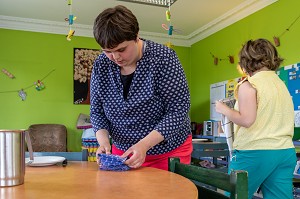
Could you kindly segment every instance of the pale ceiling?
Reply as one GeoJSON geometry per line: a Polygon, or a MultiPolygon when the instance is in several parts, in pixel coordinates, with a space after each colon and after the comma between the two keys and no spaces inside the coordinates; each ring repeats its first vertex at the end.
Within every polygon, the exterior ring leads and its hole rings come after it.
{"type": "MultiPolygon", "coordinates": [[[[175,29],[180,29],[180,33],[173,32],[172,41],[179,43],[178,45],[190,45],[239,20],[278,0],[177,0],[171,7],[171,22],[175,29]]],[[[69,7],[66,0],[0,0],[0,28],[5,28],[27,30],[63,34],[64,29],[68,30],[68,23],[63,20],[69,16],[69,7]],[[46,24],[48,27],[41,27],[46,24]]],[[[156,40],[169,38],[167,31],[162,28],[162,24],[170,24],[166,20],[165,14],[166,8],[160,7],[114,0],[73,0],[72,7],[72,12],[77,18],[74,22],[75,35],[86,36],[92,36],[92,26],[95,18],[103,9],[121,4],[126,6],[131,9],[138,19],[140,24],[141,35],[145,35],[149,37],[154,37],[156,40]]]]}

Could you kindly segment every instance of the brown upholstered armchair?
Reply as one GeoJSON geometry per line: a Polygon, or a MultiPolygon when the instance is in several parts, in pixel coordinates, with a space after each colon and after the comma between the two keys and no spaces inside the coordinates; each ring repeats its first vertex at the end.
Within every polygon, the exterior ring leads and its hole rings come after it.
{"type": "Polygon", "coordinates": [[[32,144],[33,150],[35,152],[66,152],[67,150],[67,130],[65,126],[60,124],[32,124],[34,125],[30,125],[29,129],[28,129],[32,144]]]}

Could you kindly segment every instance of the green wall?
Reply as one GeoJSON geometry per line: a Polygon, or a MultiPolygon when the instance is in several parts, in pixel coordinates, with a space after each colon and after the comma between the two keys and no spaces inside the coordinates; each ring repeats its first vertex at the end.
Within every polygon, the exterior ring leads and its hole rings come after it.
{"type": "MultiPolygon", "coordinates": [[[[191,113],[192,121],[201,122],[205,120],[209,120],[210,110],[209,108],[210,104],[210,84],[238,77],[241,75],[237,72],[238,53],[243,43],[250,39],[265,38],[271,40],[273,43],[273,36],[279,36],[295,21],[299,14],[300,0],[280,0],[267,7],[204,39],[191,46],[191,68],[190,73],[191,108],[191,113]],[[212,56],[210,53],[220,58],[225,59],[229,55],[233,55],[235,59],[235,64],[230,64],[228,60],[220,61],[218,65],[214,65],[212,56]]],[[[300,44],[300,39],[299,35],[300,29],[300,18],[281,38],[280,36],[281,45],[277,48],[279,53],[285,60],[283,66],[300,62],[299,50],[300,44]]]]}
{"type": "MultiPolygon", "coordinates": [[[[68,132],[68,150],[73,151],[79,151],[81,148],[81,137],[82,131],[76,128],[77,117],[81,113],[89,114],[89,105],[73,105],[73,48],[90,48],[95,49],[100,48],[93,38],[73,36],[71,43],[67,41],[65,35],[49,34],[33,32],[0,29],[0,71],[4,68],[15,76],[15,79],[8,78],[4,73],[0,72],[0,129],[27,129],[31,124],[52,123],[64,124],[67,128],[68,132]],[[47,76],[42,82],[44,83],[46,88],[40,91],[35,90],[34,82],[47,76]],[[22,101],[18,94],[20,89],[25,89],[27,96],[26,100],[22,101]],[[51,74],[50,72],[55,69],[51,74]]],[[[175,47],[179,57],[189,78],[189,64],[190,60],[189,53],[189,48],[181,47],[175,47]]]]}

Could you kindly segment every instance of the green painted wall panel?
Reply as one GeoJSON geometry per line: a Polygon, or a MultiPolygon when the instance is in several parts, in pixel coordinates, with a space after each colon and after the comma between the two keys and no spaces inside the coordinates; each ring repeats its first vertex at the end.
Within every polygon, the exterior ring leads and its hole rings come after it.
{"type": "Polygon", "coordinates": [[[15,76],[15,79],[11,79],[2,73],[0,73],[0,104],[1,108],[0,125],[0,129],[27,129],[31,124],[52,123],[64,124],[68,130],[68,149],[71,151],[77,151],[81,149],[81,143],[80,138],[82,131],[76,129],[76,124],[79,113],[89,113],[89,105],[73,105],[73,47],[100,48],[92,38],[74,37],[71,42],[67,41],[65,35],[50,34],[0,29],[0,40],[1,46],[0,55],[0,69],[5,68],[15,76]],[[56,70],[43,80],[46,88],[40,91],[35,90],[34,82],[44,77],[53,70],[56,70]],[[26,100],[22,101],[17,91],[23,88],[27,94],[26,100]],[[13,92],[5,92],[7,91],[15,91],[13,92]]]}

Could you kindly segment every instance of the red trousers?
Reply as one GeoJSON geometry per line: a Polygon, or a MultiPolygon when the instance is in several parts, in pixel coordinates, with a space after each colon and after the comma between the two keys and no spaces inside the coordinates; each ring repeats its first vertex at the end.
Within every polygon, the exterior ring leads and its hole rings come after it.
{"type": "MultiPolygon", "coordinates": [[[[192,144],[192,136],[188,136],[186,140],[182,145],[175,149],[167,153],[158,155],[147,155],[145,159],[145,162],[141,165],[147,167],[152,167],[165,170],[168,170],[168,158],[171,157],[176,157],[180,158],[180,162],[186,164],[190,164],[191,160],[191,154],[193,149],[192,144]]],[[[112,154],[118,155],[122,155],[125,151],[120,150],[113,145],[112,148],[112,154]]]]}

